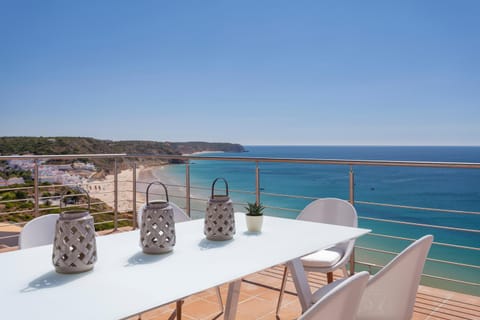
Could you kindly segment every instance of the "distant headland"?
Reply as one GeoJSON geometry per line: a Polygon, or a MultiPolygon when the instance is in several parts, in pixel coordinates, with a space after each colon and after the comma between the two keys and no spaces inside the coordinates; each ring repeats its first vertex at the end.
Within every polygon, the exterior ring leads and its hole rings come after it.
{"type": "MultiPolygon", "coordinates": [[[[4,156],[13,155],[51,155],[74,154],[106,154],[125,153],[129,155],[179,155],[190,154],[209,151],[216,152],[245,152],[244,147],[240,144],[217,142],[202,142],[198,141],[188,142],[169,142],[134,140],[124,140],[118,141],[97,139],[89,137],[0,137],[0,155],[4,156]]],[[[112,169],[112,159],[91,159],[98,168],[105,170],[107,174],[112,169]]],[[[118,164],[120,168],[129,167],[129,162],[134,161],[140,161],[142,165],[150,165],[148,158],[137,159],[135,158],[126,158],[120,159],[118,164]]],[[[171,160],[169,162],[180,162],[182,161],[171,160]]],[[[158,166],[158,159],[156,162],[158,166]]]]}
{"type": "Polygon", "coordinates": [[[103,154],[122,153],[133,154],[166,155],[173,155],[190,154],[198,152],[212,151],[235,152],[245,152],[244,148],[241,144],[196,141],[190,142],[169,142],[134,140],[122,140],[118,141],[108,140],[102,140],[89,137],[0,137],[0,155],[13,155],[32,154],[37,155],[60,154],[103,154]]]}

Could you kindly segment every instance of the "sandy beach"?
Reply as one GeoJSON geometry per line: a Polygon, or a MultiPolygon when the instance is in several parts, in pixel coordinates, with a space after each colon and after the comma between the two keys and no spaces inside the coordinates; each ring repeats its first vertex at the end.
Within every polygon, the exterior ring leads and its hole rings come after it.
{"type": "MultiPolygon", "coordinates": [[[[178,181],[166,173],[165,166],[153,167],[142,167],[137,168],[137,209],[145,200],[145,192],[148,184],[154,181],[160,181],[166,184],[170,199],[169,200],[183,206],[184,205],[186,192],[183,181],[178,181]]],[[[124,212],[132,210],[133,206],[133,169],[122,170],[118,175],[118,208],[119,212],[124,212]]],[[[90,196],[101,200],[113,208],[114,204],[114,175],[109,175],[101,180],[91,180],[84,187],[89,191],[90,196]]],[[[150,190],[150,199],[164,199],[165,195],[162,186],[152,186],[150,190]]]]}
{"type": "MultiPolygon", "coordinates": [[[[169,200],[183,206],[185,201],[186,194],[185,181],[180,181],[166,172],[167,165],[145,168],[144,168],[138,173],[137,184],[137,199],[141,199],[142,204],[145,200],[145,195],[146,189],[149,183],[155,181],[160,181],[166,185],[169,196],[169,200]]],[[[164,199],[164,189],[160,186],[152,186],[150,190],[150,199],[164,199]]]]}

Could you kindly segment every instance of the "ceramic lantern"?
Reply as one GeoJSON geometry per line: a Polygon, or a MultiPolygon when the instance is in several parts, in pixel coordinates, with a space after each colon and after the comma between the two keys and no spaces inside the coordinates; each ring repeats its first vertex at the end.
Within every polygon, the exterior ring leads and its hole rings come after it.
{"type": "MultiPolygon", "coordinates": [[[[82,194],[74,196],[86,195],[88,202],[88,210],[62,211],[62,203],[66,195],[63,195],[60,200],[60,216],[56,223],[55,234],[53,248],[52,261],[57,272],[62,273],[77,273],[87,271],[92,269],[97,259],[94,222],[93,218],[90,214],[90,198],[87,191],[77,188],[81,190],[82,194]]],[[[73,195],[68,195],[71,199],[73,195]]]]}
{"type": "Polygon", "coordinates": [[[208,201],[205,216],[204,233],[208,240],[227,240],[232,239],[235,232],[235,221],[233,204],[229,196],[227,181],[223,178],[217,178],[212,182],[211,193],[211,197],[208,201]],[[225,184],[226,194],[220,195],[215,194],[215,185],[218,180],[223,180],[225,184]]]}
{"type": "Polygon", "coordinates": [[[172,208],[169,203],[167,187],[162,183],[157,181],[149,184],[146,191],[146,205],[141,213],[142,215],[140,230],[140,241],[144,253],[151,254],[158,254],[172,251],[176,241],[175,234],[174,213],[172,208]],[[160,185],[164,188],[166,200],[161,200],[149,202],[149,189],[154,184],[160,185]]]}

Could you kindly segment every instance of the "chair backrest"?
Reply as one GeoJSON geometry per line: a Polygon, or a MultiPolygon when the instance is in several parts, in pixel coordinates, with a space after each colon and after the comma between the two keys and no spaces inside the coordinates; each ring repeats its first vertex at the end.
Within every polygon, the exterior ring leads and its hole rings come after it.
{"type": "MultiPolygon", "coordinates": [[[[321,198],[313,201],[304,208],[297,217],[297,219],[301,220],[331,224],[353,227],[358,227],[358,219],[356,209],[348,202],[344,200],[336,198],[321,198]]],[[[344,252],[348,252],[352,250],[354,245],[354,241],[347,241],[334,246],[344,252]]]]}
{"type": "MultiPolygon", "coordinates": [[[[180,222],[189,221],[190,217],[186,214],[184,210],[174,203],[173,202],[169,202],[169,203],[173,210],[174,214],[174,220],[176,223],[180,222]]],[[[144,208],[145,208],[146,204],[143,204],[137,211],[137,220],[138,226],[141,226],[142,213],[144,208]]]]}
{"type": "Polygon", "coordinates": [[[55,230],[56,223],[59,217],[59,214],[47,214],[33,219],[26,224],[24,226],[20,233],[19,238],[19,249],[24,249],[44,245],[52,244],[54,240],[55,230]]]}
{"type": "Polygon", "coordinates": [[[315,200],[306,206],[297,217],[297,219],[301,220],[326,223],[353,227],[357,227],[358,223],[357,214],[355,208],[348,202],[344,200],[335,198],[323,198],[315,200]]]}
{"type": "Polygon", "coordinates": [[[174,203],[172,202],[170,202],[171,207],[172,206],[174,213],[174,221],[177,222],[183,222],[191,220],[184,210],[174,203]]]}
{"type": "Polygon", "coordinates": [[[331,286],[331,289],[327,288],[327,293],[321,298],[300,317],[299,320],[328,319],[329,320],[354,320],[356,315],[362,294],[369,278],[368,272],[364,271],[355,274],[351,277],[336,281],[326,286],[331,286]]]}
{"type": "Polygon", "coordinates": [[[429,249],[430,249],[433,239],[433,235],[427,235],[417,240],[405,249],[375,275],[369,281],[362,298],[357,316],[357,319],[377,319],[408,320],[412,318],[414,304],[423,269],[429,249]]]}

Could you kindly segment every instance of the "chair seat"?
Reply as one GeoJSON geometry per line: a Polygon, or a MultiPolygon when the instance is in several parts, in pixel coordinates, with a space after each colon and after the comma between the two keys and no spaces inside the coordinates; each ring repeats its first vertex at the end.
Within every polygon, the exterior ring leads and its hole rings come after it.
{"type": "Polygon", "coordinates": [[[318,267],[316,268],[324,267],[328,267],[332,266],[338,262],[342,258],[343,254],[343,250],[336,248],[328,248],[330,249],[321,250],[308,255],[301,258],[302,263],[306,267],[318,267]]]}
{"type": "MultiPolygon", "coordinates": [[[[347,201],[335,198],[324,198],[315,200],[308,204],[300,213],[296,218],[299,220],[324,223],[350,227],[358,227],[358,219],[355,207],[347,201]]],[[[306,272],[319,272],[327,274],[327,283],[333,282],[333,272],[338,269],[342,270],[345,277],[349,276],[345,266],[352,255],[355,239],[336,244],[332,247],[317,251],[309,255],[302,257],[301,261],[306,272]]],[[[277,304],[276,314],[277,319],[283,297],[285,287],[287,278],[287,268],[285,268],[277,304]]],[[[354,263],[350,265],[353,274],[354,263]]]]}

